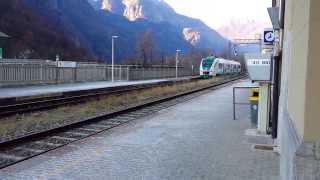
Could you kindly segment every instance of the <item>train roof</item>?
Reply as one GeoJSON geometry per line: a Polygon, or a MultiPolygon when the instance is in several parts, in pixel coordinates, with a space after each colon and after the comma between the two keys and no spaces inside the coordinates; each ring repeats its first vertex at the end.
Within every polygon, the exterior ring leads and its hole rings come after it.
{"type": "Polygon", "coordinates": [[[218,57],[212,56],[208,56],[208,57],[201,59],[204,60],[214,60],[218,57]]]}
{"type": "Polygon", "coordinates": [[[223,58],[219,58],[215,56],[209,56],[207,57],[202,59],[202,61],[205,60],[214,60],[217,64],[219,61],[219,63],[234,64],[240,65],[240,63],[236,61],[232,60],[228,60],[223,58]]]}
{"type": "Polygon", "coordinates": [[[216,62],[224,63],[231,64],[235,64],[240,65],[240,63],[236,61],[232,60],[229,60],[221,58],[216,58],[216,62]]]}

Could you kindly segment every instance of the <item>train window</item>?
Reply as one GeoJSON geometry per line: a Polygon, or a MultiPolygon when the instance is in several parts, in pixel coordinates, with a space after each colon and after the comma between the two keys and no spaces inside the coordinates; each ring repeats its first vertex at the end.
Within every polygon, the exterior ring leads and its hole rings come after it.
{"type": "Polygon", "coordinates": [[[204,61],[203,59],[202,66],[206,68],[210,68],[212,66],[213,62],[213,60],[211,59],[205,59],[204,61]]]}

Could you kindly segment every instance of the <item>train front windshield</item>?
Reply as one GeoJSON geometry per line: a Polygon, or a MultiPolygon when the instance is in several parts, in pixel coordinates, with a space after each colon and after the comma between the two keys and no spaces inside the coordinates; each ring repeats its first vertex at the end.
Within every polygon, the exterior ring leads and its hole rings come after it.
{"type": "Polygon", "coordinates": [[[204,70],[210,70],[211,67],[214,61],[213,59],[205,59],[205,61],[204,59],[202,63],[203,69],[204,70]]]}

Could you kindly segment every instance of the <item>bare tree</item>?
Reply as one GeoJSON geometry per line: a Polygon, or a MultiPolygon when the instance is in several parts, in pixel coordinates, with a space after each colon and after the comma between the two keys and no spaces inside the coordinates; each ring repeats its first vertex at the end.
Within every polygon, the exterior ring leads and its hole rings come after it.
{"type": "Polygon", "coordinates": [[[139,35],[136,49],[137,49],[139,59],[140,58],[142,58],[142,65],[145,66],[150,62],[151,64],[152,62],[154,57],[153,57],[155,53],[155,49],[156,45],[154,39],[153,40],[153,35],[151,31],[145,31],[139,35]]]}
{"type": "Polygon", "coordinates": [[[230,54],[230,48],[229,47],[230,46],[226,47],[220,51],[217,55],[219,57],[220,57],[227,59],[231,59],[230,54]]]}

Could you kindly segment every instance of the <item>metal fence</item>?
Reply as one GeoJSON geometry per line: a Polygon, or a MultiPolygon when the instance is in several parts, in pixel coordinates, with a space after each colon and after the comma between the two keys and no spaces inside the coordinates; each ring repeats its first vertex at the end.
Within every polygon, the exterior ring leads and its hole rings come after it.
{"type": "MultiPolygon", "coordinates": [[[[89,63],[79,63],[74,67],[58,67],[54,61],[39,61],[35,60],[29,61],[24,60],[22,61],[17,60],[13,61],[7,60],[2,60],[0,63],[0,87],[9,86],[24,85],[47,84],[67,83],[82,82],[107,81],[111,81],[112,69],[110,65],[89,63]]],[[[172,78],[176,76],[174,67],[151,67],[145,68],[137,66],[115,66],[114,71],[114,78],[116,81],[125,80],[125,81],[153,79],[172,78]]],[[[192,76],[193,74],[192,70],[181,67],[178,70],[179,77],[186,76],[192,76]]]]}

